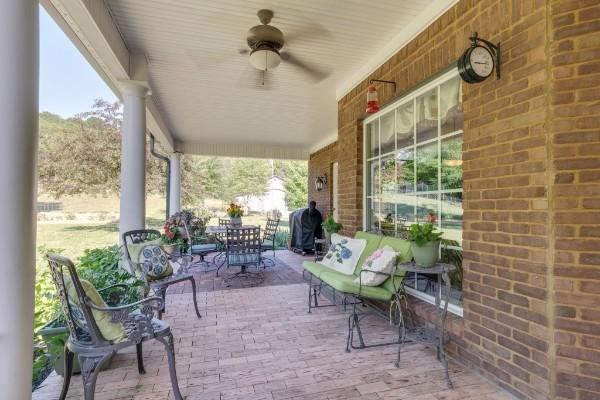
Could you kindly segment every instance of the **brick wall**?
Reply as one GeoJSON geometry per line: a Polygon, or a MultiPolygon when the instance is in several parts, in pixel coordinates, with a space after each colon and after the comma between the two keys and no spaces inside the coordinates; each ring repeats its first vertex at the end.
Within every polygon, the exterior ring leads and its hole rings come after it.
{"type": "MultiPolygon", "coordinates": [[[[340,219],[349,234],[362,227],[362,127],[368,78],[396,80],[400,94],[452,65],[468,45],[468,37],[474,30],[483,38],[502,43],[502,77],[474,85],[463,84],[464,128],[464,307],[463,333],[450,348],[456,358],[487,375],[519,397],[537,399],[600,399],[600,269],[600,129],[600,6],[597,0],[494,0],[464,1],[458,3],[338,102],[338,126],[337,159],[340,169],[340,219]]],[[[381,87],[379,93],[382,103],[391,98],[390,88],[381,87]]],[[[318,157],[318,164],[328,164],[325,155],[318,157]]]]}
{"type": "Polygon", "coordinates": [[[553,349],[556,359],[556,398],[587,400],[600,398],[600,186],[600,1],[564,1],[553,3],[550,11],[552,34],[550,46],[550,71],[553,77],[550,88],[551,105],[548,124],[552,142],[554,184],[550,194],[554,222],[552,244],[554,256],[552,309],[555,341],[553,349]]]}
{"type": "Polygon", "coordinates": [[[309,166],[308,183],[309,201],[313,200],[317,202],[317,209],[324,215],[331,212],[332,204],[332,164],[338,160],[338,148],[337,141],[319,150],[319,151],[310,155],[309,166]],[[327,183],[322,191],[317,191],[315,187],[315,181],[318,176],[322,176],[326,174],[328,179],[327,183]]]}

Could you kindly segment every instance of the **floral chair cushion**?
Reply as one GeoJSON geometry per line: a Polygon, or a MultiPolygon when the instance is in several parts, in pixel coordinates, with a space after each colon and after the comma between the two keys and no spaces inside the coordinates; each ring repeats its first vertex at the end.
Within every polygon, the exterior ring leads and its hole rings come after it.
{"type": "Polygon", "coordinates": [[[362,266],[361,270],[375,271],[375,272],[363,272],[360,277],[355,280],[355,284],[361,284],[364,286],[379,286],[390,277],[388,276],[375,273],[376,271],[390,275],[397,261],[397,252],[391,247],[386,245],[382,248],[378,249],[367,258],[362,266]]]}
{"type": "Polygon", "coordinates": [[[144,268],[147,272],[147,278],[150,280],[157,280],[169,276],[173,274],[173,268],[168,258],[168,256],[161,246],[154,244],[148,244],[143,247],[139,254],[138,263],[144,266],[144,268]]]}
{"type": "Polygon", "coordinates": [[[320,262],[320,263],[341,273],[348,275],[352,275],[359,260],[361,255],[365,248],[367,243],[365,239],[355,239],[336,234],[331,234],[331,244],[328,252],[320,262]]]}

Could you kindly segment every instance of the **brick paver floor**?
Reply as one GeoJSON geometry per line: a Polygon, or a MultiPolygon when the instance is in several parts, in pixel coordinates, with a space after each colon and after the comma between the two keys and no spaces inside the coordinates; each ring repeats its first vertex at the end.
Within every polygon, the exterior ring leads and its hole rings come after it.
{"type": "MultiPolygon", "coordinates": [[[[176,341],[177,367],[180,388],[185,398],[202,400],[233,399],[255,400],[316,399],[387,399],[450,400],[512,399],[508,395],[475,374],[452,363],[450,373],[456,389],[447,389],[441,365],[436,361],[434,351],[418,344],[407,344],[403,350],[401,368],[393,367],[396,346],[389,346],[344,353],[348,314],[337,308],[318,309],[311,314],[306,313],[307,285],[300,283],[274,286],[199,292],[199,301],[203,318],[199,320],[194,315],[190,293],[168,295],[165,319],[172,325],[176,341]]],[[[115,357],[109,370],[100,372],[95,399],[126,399],[147,400],[171,398],[167,362],[162,346],[158,343],[147,343],[143,349],[147,374],[141,376],[137,372],[134,349],[120,353],[115,357]]],[[[33,396],[35,400],[57,399],[63,379],[53,373],[33,396]]],[[[372,339],[382,339],[394,333],[384,321],[366,319],[364,325],[365,334],[372,339]]],[[[74,376],[68,399],[82,399],[81,377],[74,376]]],[[[298,271],[302,257],[286,255],[285,262],[298,271]]]]}

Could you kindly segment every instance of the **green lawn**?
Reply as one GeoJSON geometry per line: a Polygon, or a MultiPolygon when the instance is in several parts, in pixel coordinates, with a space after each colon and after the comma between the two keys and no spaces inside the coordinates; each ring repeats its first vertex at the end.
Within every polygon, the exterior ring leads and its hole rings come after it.
{"type": "MultiPolygon", "coordinates": [[[[64,249],[63,254],[71,258],[75,259],[82,255],[85,249],[108,246],[118,243],[118,223],[95,224],[61,223],[38,223],[37,228],[37,247],[41,246],[64,249]]],[[[257,215],[243,217],[243,223],[265,226],[266,222],[266,216],[257,215]]],[[[154,228],[159,230],[163,221],[157,218],[147,218],[147,226],[154,228]]],[[[288,223],[285,217],[281,222],[280,228],[288,229],[288,223]]],[[[213,225],[217,225],[217,218],[213,218],[209,224],[213,225]]]]}

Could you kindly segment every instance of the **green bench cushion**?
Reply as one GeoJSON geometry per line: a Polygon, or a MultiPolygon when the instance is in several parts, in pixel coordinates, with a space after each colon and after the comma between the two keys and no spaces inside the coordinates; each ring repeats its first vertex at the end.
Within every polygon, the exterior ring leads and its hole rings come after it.
{"type": "Polygon", "coordinates": [[[371,286],[362,286],[362,288],[356,283],[354,282],[357,277],[354,275],[345,275],[332,270],[321,273],[320,279],[327,284],[338,291],[341,292],[353,294],[359,294],[359,289],[361,295],[364,297],[375,300],[387,301],[392,298],[392,292],[380,286],[373,287],[371,286]]]}
{"type": "MultiPolygon", "coordinates": [[[[412,254],[410,248],[410,242],[401,239],[359,231],[356,233],[355,238],[361,238],[366,240],[367,244],[363,252],[355,269],[355,275],[344,275],[333,270],[318,263],[308,261],[304,261],[303,266],[306,270],[338,291],[353,294],[358,294],[359,290],[359,285],[354,282],[358,275],[366,258],[372,254],[377,249],[385,246],[389,246],[399,253],[399,263],[409,262],[412,258],[412,254]]],[[[405,271],[398,271],[393,284],[392,279],[388,279],[381,285],[376,287],[362,286],[361,295],[372,299],[385,301],[391,299],[394,289],[394,282],[396,288],[399,288],[405,271]]]]}
{"type": "Polygon", "coordinates": [[[303,268],[308,271],[316,277],[319,278],[322,273],[325,272],[333,271],[332,269],[321,264],[315,262],[309,261],[304,261],[303,264],[303,268]]]}

